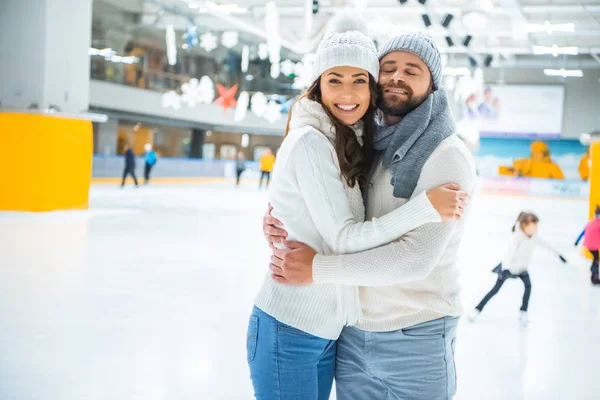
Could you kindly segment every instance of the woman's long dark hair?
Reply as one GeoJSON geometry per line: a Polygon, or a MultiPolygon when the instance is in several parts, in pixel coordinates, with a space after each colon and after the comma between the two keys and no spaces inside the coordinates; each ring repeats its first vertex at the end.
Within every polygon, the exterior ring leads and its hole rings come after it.
{"type": "MultiPolygon", "coordinates": [[[[375,117],[377,109],[376,102],[378,94],[378,90],[376,82],[373,76],[369,74],[370,103],[366,112],[361,119],[364,123],[363,134],[363,146],[361,146],[354,131],[351,127],[344,124],[338,119],[333,114],[322,102],[320,79],[319,77],[305,92],[300,98],[304,97],[310,100],[317,102],[322,105],[332,124],[335,130],[335,141],[334,146],[338,159],[342,175],[350,187],[354,187],[358,183],[362,191],[367,190],[368,181],[367,175],[370,168],[372,159],[373,143],[376,128],[375,121],[375,117]]],[[[289,131],[289,124],[292,117],[291,110],[286,129],[286,137],[289,131]]]]}

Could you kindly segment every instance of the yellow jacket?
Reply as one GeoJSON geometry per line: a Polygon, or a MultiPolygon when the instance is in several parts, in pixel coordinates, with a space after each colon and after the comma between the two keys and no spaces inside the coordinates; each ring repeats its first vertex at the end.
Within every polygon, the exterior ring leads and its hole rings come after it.
{"type": "Polygon", "coordinates": [[[260,170],[266,172],[271,172],[273,169],[275,162],[276,158],[273,154],[269,155],[264,154],[260,159],[260,170]]]}
{"type": "Polygon", "coordinates": [[[588,180],[589,178],[589,157],[585,154],[581,159],[578,170],[580,174],[581,179],[584,180],[588,180]]]}

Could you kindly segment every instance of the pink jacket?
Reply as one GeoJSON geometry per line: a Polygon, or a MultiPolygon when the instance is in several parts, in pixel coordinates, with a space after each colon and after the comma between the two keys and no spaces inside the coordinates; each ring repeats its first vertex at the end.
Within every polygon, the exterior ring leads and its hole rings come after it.
{"type": "Polygon", "coordinates": [[[600,218],[596,218],[588,223],[585,230],[584,245],[588,250],[596,250],[596,251],[600,249],[600,218]]]}

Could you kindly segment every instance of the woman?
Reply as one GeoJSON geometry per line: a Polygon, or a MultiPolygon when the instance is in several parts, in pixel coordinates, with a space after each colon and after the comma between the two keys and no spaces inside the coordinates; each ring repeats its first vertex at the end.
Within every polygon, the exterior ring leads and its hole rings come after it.
{"type": "MultiPolygon", "coordinates": [[[[361,189],[367,185],[366,172],[370,165],[374,130],[376,92],[379,63],[374,43],[358,30],[354,18],[340,20],[336,29],[321,42],[316,55],[313,86],[292,106],[285,139],[278,154],[269,197],[274,208],[273,216],[282,221],[289,235],[288,239],[304,242],[323,254],[358,252],[386,244],[425,223],[442,221],[442,217],[436,210],[450,204],[456,194],[441,188],[421,193],[399,209],[379,219],[364,222],[365,211],[361,189]]],[[[274,282],[269,273],[256,299],[247,334],[247,353],[256,399],[328,399],[334,376],[336,341],[344,325],[352,325],[361,319],[361,310],[357,288],[332,285],[287,286],[274,282]]],[[[449,220],[462,213],[463,203],[458,207],[443,216],[449,220]]]]}

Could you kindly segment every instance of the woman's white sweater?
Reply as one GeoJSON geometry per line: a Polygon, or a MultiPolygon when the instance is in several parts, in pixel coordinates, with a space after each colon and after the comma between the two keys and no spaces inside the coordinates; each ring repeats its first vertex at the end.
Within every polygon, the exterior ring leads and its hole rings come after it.
{"type": "MultiPolygon", "coordinates": [[[[269,200],[274,208],[273,215],[282,222],[290,240],[303,242],[323,255],[354,253],[381,246],[426,223],[440,222],[441,218],[429,201],[424,191],[396,210],[379,218],[366,222],[362,195],[358,185],[350,188],[341,174],[334,147],[335,131],[321,105],[303,98],[293,106],[290,130],[279,151],[269,192],[269,200]]],[[[331,284],[314,284],[306,286],[291,286],[278,284],[271,279],[269,270],[255,302],[256,306],[279,321],[316,336],[332,340],[337,339],[344,325],[353,324],[361,320],[361,307],[357,287],[331,284]]],[[[362,140],[362,130],[360,126],[355,126],[356,135],[362,140]]]]}

